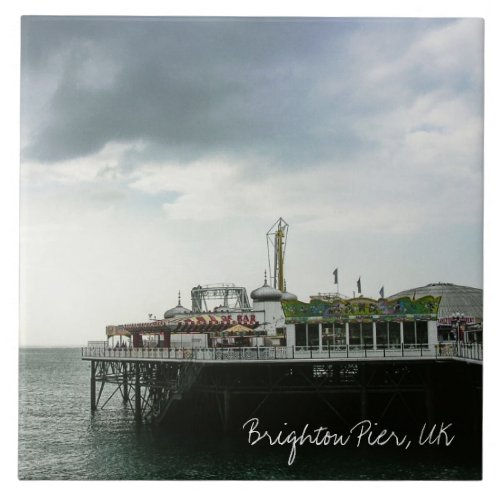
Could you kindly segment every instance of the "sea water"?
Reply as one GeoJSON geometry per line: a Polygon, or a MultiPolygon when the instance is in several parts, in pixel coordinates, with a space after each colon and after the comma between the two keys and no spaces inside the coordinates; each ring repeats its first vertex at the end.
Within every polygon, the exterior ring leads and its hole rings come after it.
{"type": "Polygon", "coordinates": [[[280,480],[303,479],[319,480],[414,479],[481,479],[481,466],[478,460],[465,451],[461,454],[454,450],[416,448],[409,450],[375,447],[366,449],[310,446],[299,450],[292,465],[288,465],[289,450],[284,447],[252,446],[245,440],[226,436],[216,428],[205,434],[194,436],[168,426],[137,425],[134,421],[131,409],[123,405],[120,397],[113,398],[105,408],[92,414],[90,410],[90,362],[81,360],[81,350],[77,348],[63,348],[49,349],[26,348],[20,350],[19,367],[19,478],[25,480],[208,480],[216,479],[251,480],[280,480]]]}

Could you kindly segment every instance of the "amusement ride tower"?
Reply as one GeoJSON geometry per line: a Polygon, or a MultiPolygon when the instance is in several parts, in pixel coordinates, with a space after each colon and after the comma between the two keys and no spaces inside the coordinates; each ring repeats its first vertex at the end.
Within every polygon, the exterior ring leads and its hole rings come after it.
{"type": "Polygon", "coordinates": [[[285,291],[284,261],[288,230],[288,225],[281,216],[267,233],[268,258],[270,274],[270,279],[273,287],[283,292],[285,291]],[[271,255],[272,253],[273,267],[271,267],[271,255]]]}

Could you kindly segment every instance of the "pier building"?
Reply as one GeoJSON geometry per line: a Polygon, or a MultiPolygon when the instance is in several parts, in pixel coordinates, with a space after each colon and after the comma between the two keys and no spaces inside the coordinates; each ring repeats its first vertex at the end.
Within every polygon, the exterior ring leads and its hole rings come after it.
{"type": "Polygon", "coordinates": [[[163,320],[108,326],[106,330],[111,347],[123,344],[124,340],[131,339],[131,347],[182,347],[187,348],[233,346],[249,347],[264,346],[287,346],[302,349],[370,349],[400,349],[402,345],[411,348],[421,346],[432,351],[440,344],[459,340],[465,343],[482,343],[482,290],[450,284],[432,284],[396,294],[386,299],[363,297],[346,298],[336,294],[322,294],[312,297],[309,302],[299,301],[295,295],[272,288],[265,277],[264,284],[250,293],[253,303],[250,307],[245,288],[226,284],[198,286],[192,289],[198,304],[196,313],[182,306],[180,296],[177,306],[167,310],[163,320]],[[226,300],[224,304],[211,309],[203,309],[199,305],[198,291],[208,290],[216,296],[222,296],[226,290],[238,290],[238,300],[244,307],[226,300]]]}
{"type": "Polygon", "coordinates": [[[425,296],[440,298],[437,314],[438,342],[459,340],[466,343],[473,342],[482,343],[483,301],[483,290],[472,287],[438,282],[402,291],[389,297],[390,300],[398,300],[404,297],[411,297],[418,300],[425,296]]]}
{"type": "Polygon", "coordinates": [[[267,234],[273,254],[273,267],[265,274],[263,284],[250,293],[251,303],[244,287],[233,284],[197,285],[191,291],[191,308],[183,307],[179,293],[177,304],[164,313],[163,318],[106,327],[106,340],[90,342],[82,351],[82,359],[91,362],[91,411],[105,407],[114,395],[120,395],[124,404],[129,406],[137,421],[157,422],[174,421],[184,423],[191,420],[196,428],[203,420],[218,429],[230,430],[252,416],[263,415],[278,419],[333,419],[341,426],[357,418],[390,419],[402,423],[410,419],[432,423],[437,418],[453,418],[465,426],[472,425],[480,434],[482,391],[482,290],[440,283],[409,289],[386,298],[346,297],[338,293],[317,295],[304,302],[286,290],[284,275],[284,254],[288,226],[281,218],[267,234]]]}

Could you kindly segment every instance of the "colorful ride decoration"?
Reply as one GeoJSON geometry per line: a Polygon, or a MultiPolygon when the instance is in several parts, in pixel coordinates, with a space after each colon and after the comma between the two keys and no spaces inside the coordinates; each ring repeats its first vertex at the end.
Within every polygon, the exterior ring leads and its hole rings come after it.
{"type": "Polygon", "coordinates": [[[301,322],[318,320],[345,321],[353,320],[372,321],[425,320],[437,319],[440,297],[426,296],[415,300],[408,297],[399,298],[395,300],[381,299],[377,300],[361,297],[349,299],[336,299],[328,301],[314,299],[307,303],[296,300],[281,302],[287,323],[301,322]]]}

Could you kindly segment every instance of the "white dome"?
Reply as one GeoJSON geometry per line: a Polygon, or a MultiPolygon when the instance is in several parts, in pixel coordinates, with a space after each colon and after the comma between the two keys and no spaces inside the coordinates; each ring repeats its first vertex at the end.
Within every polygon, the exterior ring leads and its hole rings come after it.
{"type": "Polygon", "coordinates": [[[168,310],[164,313],[164,318],[167,319],[172,318],[179,315],[185,314],[189,314],[192,312],[186,308],[182,306],[177,306],[173,308],[168,310]]]}
{"type": "Polygon", "coordinates": [[[282,294],[281,300],[284,301],[298,300],[298,298],[296,295],[285,290],[282,294]]]}
{"type": "Polygon", "coordinates": [[[178,305],[168,310],[164,313],[164,319],[167,319],[175,317],[175,316],[187,314],[191,314],[191,311],[181,305],[180,295],[179,291],[179,296],[178,305]]]}
{"type": "Polygon", "coordinates": [[[267,283],[266,279],[263,286],[251,292],[251,297],[254,301],[259,302],[276,302],[281,301],[283,293],[281,291],[271,287],[267,283]]]}

